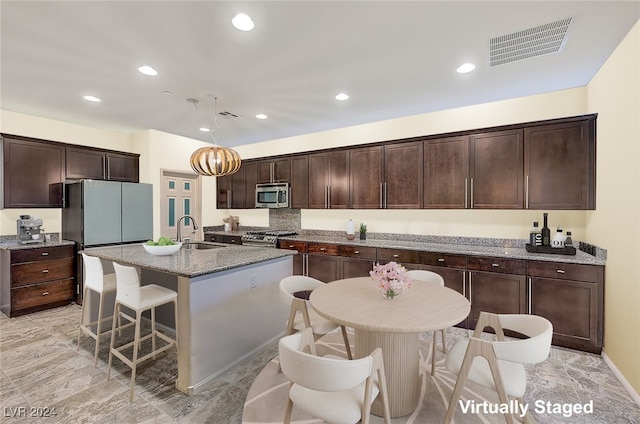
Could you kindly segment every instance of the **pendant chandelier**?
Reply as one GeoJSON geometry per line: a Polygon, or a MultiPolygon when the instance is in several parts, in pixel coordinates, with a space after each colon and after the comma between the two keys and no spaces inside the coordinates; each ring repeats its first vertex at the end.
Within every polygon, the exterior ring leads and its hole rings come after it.
{"type": "MultiPolygon", "coordinates": [[[[210,130],[210,135],[214,142],[214,145],[197,149],[191,156],[190,161],[191,167],[197,174],[205,176],[221,176],[233,174],[238,171],[241,165],[241,159],[239,154],[231,148],[218,146],[217,141],[214,136],[214,132],[217,127],[217,96],[215,99],[215,116],[214,120],[215,128],[210,130]]],[[[190,102],[197,108],[198,99],[186,99],[190,102]]]]}

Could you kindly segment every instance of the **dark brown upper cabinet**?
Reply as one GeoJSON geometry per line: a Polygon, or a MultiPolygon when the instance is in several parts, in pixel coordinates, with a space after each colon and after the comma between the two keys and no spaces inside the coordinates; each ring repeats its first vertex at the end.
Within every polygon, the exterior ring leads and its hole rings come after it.
{"type": "Polygon", "coordinates": [[[523,129],[501,131],[474,134],[469,137],[470,152],[469,157],[469,203],[471,208],[486,209],[522,209],[524,205],[524,177],[523,166],[524,160],[523,129]]]}
{"type": "Polygon", "coordinates": [[[224,175],[226,176],[216,177],[216,205],[217,209],[227,209],[231,208],[231,204],[232,188],[231,186],[232,182],[232,175],[224,175]]]}
{"type": "Polygon", "coordinates": [[[526,192],[525,207],[529,209],[566,209],[570,210],[595,209],[595,119],[535,126],[526,128],[524,133],[525,159],[525,176],[526,192]]]}
{"type": "Polygon", "coordinates": [[[349,151],[350,171],[350,191],[351,203],[350,207],[354,209],[375,209],[383,207],[383,163],[384,151],[382,146],[366,148],[357,148],[349,151]]]}
{"type": "Polygon", "coordinates": [[[255,161],[248,161],[243,163],[241,167],[244,167],[244,184],[245,188],[244,197],[244,209],[251,209],[255,208],[255,201],[256,199],[255,194],[256,190],[255,189],[258,179],[258,173],[259,163],[255,161]]]}
{"type": "Polygon", "coordinates": [[[66,146],[66,180],[91,179],[130,182],[139,182],[139,155],[107,151],[99,149],[87,147],[72,147],[66,146]]]}
{"type": "Polygon", "coordinates": [[[422,142],[411,142],[409,143],[397,143],[384,146],[384,181],[382,189],[383,199],[383,207],[390,209],[416,209],[422,207],[423,175],[424,170],[423,161],[423,146],[422,142]]]}
{"type": "Polygon", "coordinates": [[[346,149],[337,151],[309,155],[309,208],[321,209],[328,208],[344,209],[349,207],[349,153],[346,149]]]}
{"type": "Polygon", "coordinates": [[[24,137],[2,135],[2,152],[3,170],[2,174],[3,182],[2,208],[61,208],[63,204],[63,186],[65,178],[65,150],[63,145],[38,141],[24,137]]]}
{"type": "Polygon", "coordinates": [[[309,208],[309,160],[308,155],[298,155],[291,158],[290,201],[290,208],[303,209],[309,208]]]}
{"type": "Polygon", "coordinates": [[[290,182],[291,164],[290,158],[278,158],[280,159],[268,160],[263,160],[258,162],[258,183],[286,182],[290,182]]]}
{"type": "Polygon", "coordinates": [[[216,207],[219,209],[251,209],[255,208],[255,189],[258,177],[258,173],[259,161],[243,161],[239,170],[233,174],[220,177],[216,177],[216,190],[217,194],[216,199],[216,207]]]}
{"type": "Polygon", "coordinates": [[[106,179],[111,181],[134,182],[139,182],[139,156],[131,154],[123,154],[108,152],[105,153],[106,171],[106,179]]]}
{"type": "Polygon", "coordinates": [[[463,209],[469,207],[469,136],[460,136],[429,140],[424,142],[424,189],[423,200],[424,208],[432,208],[463,209]]]}

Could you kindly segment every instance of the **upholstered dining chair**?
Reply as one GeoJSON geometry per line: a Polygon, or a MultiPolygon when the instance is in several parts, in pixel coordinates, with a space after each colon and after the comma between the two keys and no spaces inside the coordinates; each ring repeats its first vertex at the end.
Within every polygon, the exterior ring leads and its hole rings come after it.
{"type": "Polygon", "coordinates": [[[381,348],[376,348],[368,357],[352,360],[346,360],[341,358],[316,356],[314,337],[311,328],[306,328],[300,332],[281,338],[279,342],[279,358],[282,371],[290,381],[289,394],[283,424],[290,424],[294,405],[315,417],[332,424],[369,424],[371,405],[377,397],[381,396],[385,424],[390,424],[390,413],[385,373],[381,348]]]}
{"type": "MultiPolygon", "coordinates": [[[[411,270],[407,272],[412,280],[422,281],[439,285],[444,287],[445,284],[442,276],[434,272],[425,270],[411,270]]],[[[446,329],[433,331],[432,354],[432,364],[431,375],[435,375],[436,357],[436,336],[439,331],[441,333],[442,343],[442,349],[443,353],[446,353],[446,329]]]]}
{"type": "Polygon", "coordinates": [[[328,320],[320,315],[311,308],[307,308],[307,301],[303,298],[294,296],[294,293],[307,291],[311,291],[317,287],[326,284],[318,280],[307,276],[296,275],[287,277],[281,280],[279,285],[281,301],[285,304],[290,306],[290,313],[286,325],[285,335],[290,335],[297,331],[310,327],[315,335],[324,335],[340,327],[341,329],[344,342],[348,358],[352,360],[352,356],[346,328],[328,320]]]}
{"type": "MultiPolygon", "coordinates": [[[[445,418],[445,424],[452,422],[464,384],[467,379],[497,391],[500,403],[509,403],[509,397],[514,398],[522,405],[526,386],[526,372],[523,364],[534,364],[542,362],[549,356],[553,331],[552,323],[540,316],[520,314],[496,314],[481,312],[472,337],[468,340],[460,340],[448,352],[446,360],[446,368],[451,372],[458,375],[445,418]],[[508,329],[528,337],[526,338],[505,340],[503,329],[508,329]],[[481,334],[487,326],[495,331],[497,341],[482,339],[481,334]]],[[[506,422],[511,424],[515,421],[512,414],[505,413],[506,422]]],[[[524,416],[524,423],[529,422],[528,416],[524,416]]]]}

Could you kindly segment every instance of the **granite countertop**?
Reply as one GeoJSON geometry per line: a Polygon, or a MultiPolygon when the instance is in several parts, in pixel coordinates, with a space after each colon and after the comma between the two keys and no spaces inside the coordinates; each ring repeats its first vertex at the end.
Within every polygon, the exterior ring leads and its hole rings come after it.
{"type": "Polygon", "coordinates": [[[0,242],[0,250],[19,250],[39,248],[52,247],[62,246],[75,245],[75,242],[66,240],[53,240],[49,242],[22,244],[20,244],[16,239],[0,242]]]}
{"type": "Polygon", "coordinates": [[[462,241],[461,243],[442,243],[418,241],[409,241],[369,238],[365,240],[356,239],[348,240],[344,237],[334,237],[310,235],[300,235],[296,236],[288,236],[279,238],[282,240],[327,243],[368,247],[414,250],[441,253],[459,254],[471,256],[484,256],[556,262],[595,265],[606,265],[606,259],[594,256],[578,250],[576,255],[544,254],[527,252],[524,247],[513,246],[509,247],[503,247],[486,245],[466,244],[462,241]]]}
{"type": "Polygon", "coordinates": [[[187,249],[183,247],[176,254],[164,256],[155,256],[147,252],[141,244],[91,248],[81,251],[89,255],[131,266],[135,266],[180,276],[191,278],[279,258],[297,254],[295,251],[270,248],[226,245],[211,243],[205,243],[216,245],[221,247],[212,249],[187,249]]]}

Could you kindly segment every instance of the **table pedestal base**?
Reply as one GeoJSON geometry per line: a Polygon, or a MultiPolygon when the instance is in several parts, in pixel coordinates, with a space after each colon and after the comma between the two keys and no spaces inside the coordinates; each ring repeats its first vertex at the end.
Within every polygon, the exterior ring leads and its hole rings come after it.
{"type": "MultiPolygon", "coordinates": [[[[356,358],[366,357],[379,346],[382,350],[389,396],[390,414],[392,418],[405,416],[413,412],[416,408],[420,391],[419,360],[418,333],[380,333],[355,329],[356,358]]],[[[383,405],[379,398],[372,404],[372,413],[379,416],[383,416],[383,405]]]]}

